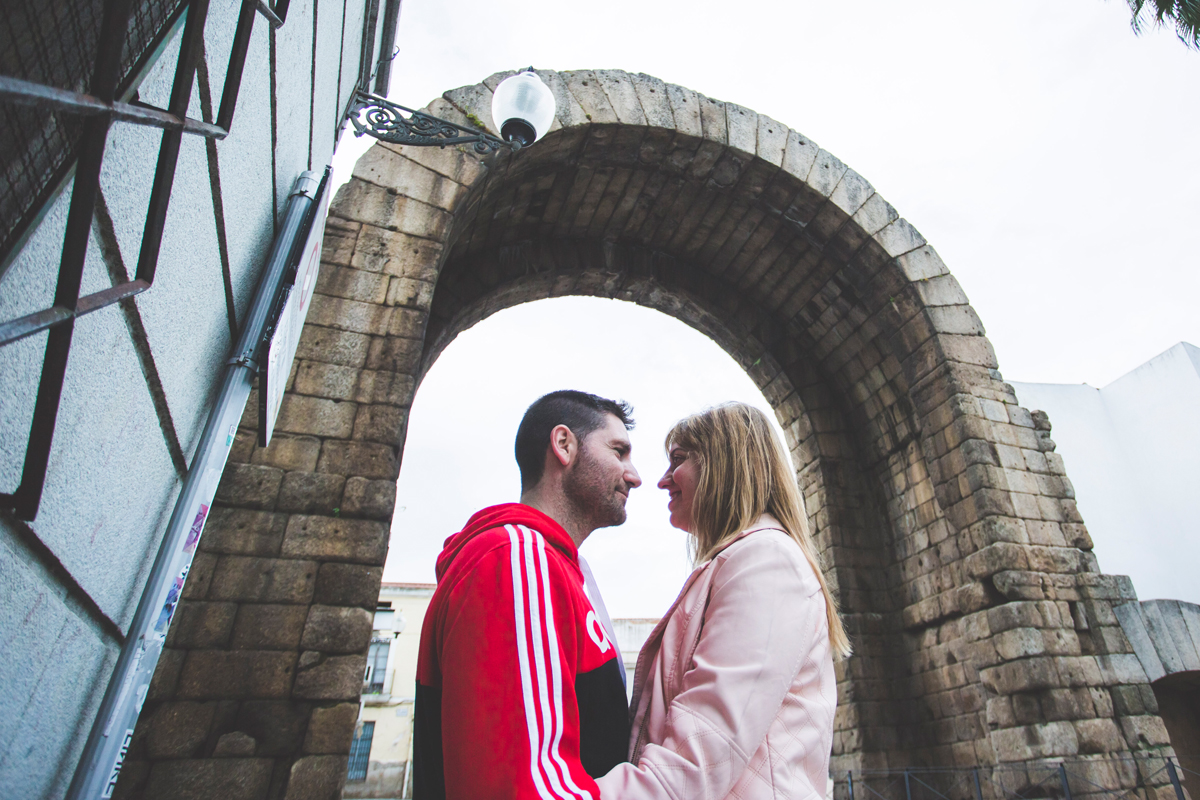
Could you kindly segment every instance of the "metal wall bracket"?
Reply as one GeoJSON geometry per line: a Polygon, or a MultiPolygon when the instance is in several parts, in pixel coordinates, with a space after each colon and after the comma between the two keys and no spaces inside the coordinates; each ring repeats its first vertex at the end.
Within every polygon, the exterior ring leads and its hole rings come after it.
{"type": "Polygon", "coordinates": [[[410,146],[439,146],[471,144],[477,153],[486,154],[505,149],[517,150],[521,145],[517,142],[508,143],[484,131],[470,129],[425,113],[401,106],[376,95],[360,90],[349,112],[349,118],[355,129],[355,136],[368,135],[386,142],[410,146]]]}

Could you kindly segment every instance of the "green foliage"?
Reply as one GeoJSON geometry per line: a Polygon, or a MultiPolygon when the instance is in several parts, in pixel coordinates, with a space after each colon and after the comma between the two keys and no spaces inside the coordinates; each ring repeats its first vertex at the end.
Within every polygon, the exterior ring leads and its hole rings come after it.
{"type": "Polygon", "coordinates": [[[1156,27],[1169,23],[1173,25],[1179,39],[1191,49],[1200,50],[1200,0],[1126,0],[1132,13],[1131,24],[1135,33],[1140,35],[1148,22],[1156,27]]]}
{"type": "Polygon", "coordinates": [[[468,111],[466,112],[466,116],[470,123],[482,131],[486,131],[487,129],[485,123],[477,116],[475,114],[468,111]]]}

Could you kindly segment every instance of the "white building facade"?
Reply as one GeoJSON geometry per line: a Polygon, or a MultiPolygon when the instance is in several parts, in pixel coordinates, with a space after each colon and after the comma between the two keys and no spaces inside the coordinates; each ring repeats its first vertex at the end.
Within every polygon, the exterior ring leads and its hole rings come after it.
{"type": "Polygon", "coordinates": [[[1165,598],[1200,603],[1200,584],[1196,583],[1194,565],[1200,549],[1200,349],[1183,341],[1106,386],[1012,383],[1023,406],[1047,412],[1052,428],[1051,435],[1072,479],[1079,509],[1091,535],[1102,570],[1129,575],[1141,599],[1165,598]]]}
{"type": "MultiPolygon", "coordinates": [[[[152,284],[126,299],[79,317],[74,324],[51,440],[33,420],[40,382],[46,372],[47,329],[0,345],[0,494],[7,496],[0,512],[0,796],[57,799],[65,794],[103,697],[252,297],[294,182],[305,169],[321,173],[330,160],[356,90],[377,78],[381,60],[390,71],[391,39],[382,45],[388,7],[393,38],[400,0],[277,0],[273,3],[232,0],[143,0],[134,3],[114,98],[128,109],[168,109],[179,89],[188,89],[184,110],[193,128],[216,125],[226,100],[235,111],[223,136],[183,134],[163,207],[150,199],[162,173],[163,128],[115,120],[107,131],[94,214],[86,236],[80,296],[100,296],[140,276],[150,215],[164,213],[152,284]],[[40,498],[32,514],[8,502],[30,475],[27,451],[52,440],[40,498]],[[203,17],[194,80],[175,79],[189,17],[203,17]],[[248,21],[244,66],[233,105],[226,76],[248,21]]],[[[65,108],[16,103],[5,94],[1,157],[4,226],[0,254],[0,327],[61,305],[60,267],[74,187],[80,181],[70,147],[82,115],[65,108]]],[[[103,41],[100,14],[118,2],[12,0],[0,16],[0,76],[83,96],[103,41]]],[[[232,610],[213,630],[215,648],[238,634],[232,610]]],[[[212,562],[196,558],[191,582],[208,581],[212,562]]]]}

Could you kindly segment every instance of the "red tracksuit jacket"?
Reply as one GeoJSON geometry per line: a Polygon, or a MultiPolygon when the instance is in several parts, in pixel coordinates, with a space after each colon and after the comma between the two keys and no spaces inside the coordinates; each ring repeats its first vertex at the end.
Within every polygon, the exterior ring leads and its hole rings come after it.
{"type": "Polygon", "coordinates": [[[423,624],[418,662],[414,726],[414,799],[487,800],[491,798],[537,798],[547,800],[600,800],[594,780],[628,757],[629,722],[618,647],[607,635],[586,595],[576,547],[566,532],[551,518],[526,505],[508,504],[485,509],[472,516],[464,530],[448,539],[436,565],[438,583],[423,624]]]}

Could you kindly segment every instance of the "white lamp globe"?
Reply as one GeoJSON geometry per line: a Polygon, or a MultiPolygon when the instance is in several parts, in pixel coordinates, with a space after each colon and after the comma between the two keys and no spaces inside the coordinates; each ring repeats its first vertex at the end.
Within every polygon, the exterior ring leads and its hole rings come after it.
{"type": "Polygon", "coordinates": [[[507,78],[498,85],[494,91],[492,106],[493,119],[504,140],[526,146],[540,139],[548,130],[553,121],[555,110],[555,100],[549,87],[530,69],[507,78]]]}

